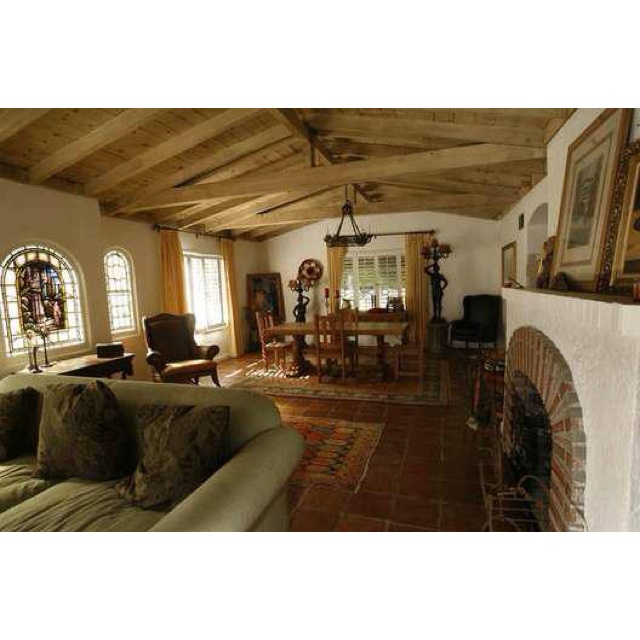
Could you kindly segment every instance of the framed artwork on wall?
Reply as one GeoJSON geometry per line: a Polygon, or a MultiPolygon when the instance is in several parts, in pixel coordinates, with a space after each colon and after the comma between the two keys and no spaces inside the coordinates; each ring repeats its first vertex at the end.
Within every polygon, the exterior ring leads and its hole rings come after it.
{"type": "Polygon", "coordinates": [[[280,323],[285,321],[285,311],[283,294],[280,273],[254,273],[252,274],[247,274],[247,305],[250,312],[250,317],[255,318],[255,311],[270,311],[273,315],[274,321],[280,323]]]}
{"type": "Polygon", "coordinates": [[[502,285],[506,284],[511,285],[512,281],[517,281],[517,243],[514,241],[502,247],[502,285]]]}
{"type": "Polygon", "coordinates": [[[627,139],[631,118],[631,109],[606,109],[582,134],[568,149],[562,199],[558,223],[557,235],[552,272],[552,279],[562,272],[573,289],[588,291],[594,291],[600,288],[600,277],[605,251],[605,245],[611,229],[610,213],[619,158],[627,139]]]}
{"type": "Polygon", "coordinates": [[[609,284],[616,292],[628,294],[632,294],[633,283],[640,281],[640,140],[625,149],[620,160],[612,217],[618,220],[618,232],[610,271],[606,263],[604,276],[609,275],[609,284]]]}

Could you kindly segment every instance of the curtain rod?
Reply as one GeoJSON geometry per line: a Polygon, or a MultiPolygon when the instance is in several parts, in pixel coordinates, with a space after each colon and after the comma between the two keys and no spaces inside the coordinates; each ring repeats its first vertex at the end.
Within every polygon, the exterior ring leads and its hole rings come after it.
{"type": "Polygon", "coordinates": [[[436,229],[429,229],[431,230],[419,231],[395,232],[373,233],[374,237],[402,236],[407,235],[432,234],[436,233],[436,229]]]}
{"type": "Polygon", "coordinates": [[[196,231],[188,229],[182,229],[178,227],[174,226],[166,225],[155,223],[152,227],[154,231],[168,230],[177,231],[181,233],[192,234],[192,235],[209,237],[216,238],[223,238],[230,239],[235,241],[235,238],[225,235],[217,234],[205,231],[196,231]]]}

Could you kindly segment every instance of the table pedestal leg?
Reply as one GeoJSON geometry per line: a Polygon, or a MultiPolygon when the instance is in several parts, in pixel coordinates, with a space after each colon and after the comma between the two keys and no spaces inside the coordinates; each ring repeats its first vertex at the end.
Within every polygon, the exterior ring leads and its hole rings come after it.
{"type": "Polygon", "coordinates": [[[288,377],[300,377],[311,374],[315,372],[315,368],[304,356],[304,351],[306,347],[305,335],[295,335],[293,342],[293,363],[287,368],[286,375],[288,377]]]}
{"type": "Polygon", "coordinates": [[[377,362],[380,373],[381,379],[385,381],[387,373],[386,369],[385,352],[385,343],[383,335],[376,335],[377,345],[377,362]]]}

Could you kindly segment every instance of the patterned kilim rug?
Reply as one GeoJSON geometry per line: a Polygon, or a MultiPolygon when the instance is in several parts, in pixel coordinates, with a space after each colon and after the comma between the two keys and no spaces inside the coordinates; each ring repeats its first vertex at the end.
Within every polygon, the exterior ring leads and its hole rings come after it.
{"type": "Polygon", "coordinates": [[[365,474],[371,457],[377,446],[384,427],[382,423],[365,423],[314,417],[285,419],[285,424],[301,433],[305,440],[305,448],[302,459],[292,474],[290,483],[300,486],[317,486],[352,491],[357,491],[361,481],[365,474]]]}
{"type": "Polygon", "coordinates": [[[348,378],[343,382],[340,377],[332,378],[323,377],[323,382],[319,383],[314,375],[300,378],[287,378],[284,373],[273,368],[265,372],[261,361],[255,362],[238,372],[233,379],[227,379],[227,383],[231,388],[251,390],[274,396],[316,399],[365,401],[373,401],[397,404],[441,406],[448,406],[450,399],[450,373],[448,360],[427,360],[423,389],[419,391],[417,377],[402,377],[397,381],[392,380],[384,381],[375,379],[373,373],[365,371],[363,376],[355,378],[348,378]]]}

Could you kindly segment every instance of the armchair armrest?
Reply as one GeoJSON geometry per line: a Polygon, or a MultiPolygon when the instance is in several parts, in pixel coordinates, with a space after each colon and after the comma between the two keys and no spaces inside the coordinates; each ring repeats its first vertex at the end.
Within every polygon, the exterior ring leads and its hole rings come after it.
{"type": "Polygon", "coordinates": [[[160,352],[153,350],[148,350],[146,358],[146,362],[155,369],[158,373],[162,372],[165,368],[167,363],[165,359],[160,352]]]}
{"type": "Polygon", "coordinates": [[[195,357],[201,359],[213,360],[220,351],[220,347],[216,345],[204,346],[195,345],[193,352],[195,357]]]}
{"type": "Polygon", "coordinates": [[[234,455],[227,463],[155,525],[150,531],[247,531],[252,529],[265,511],[286,485],[287,480],[301,458],[304,446],[303,438],[295,430],[285,427],[280,427],[262,432],[253,438],[234,455]]]}

